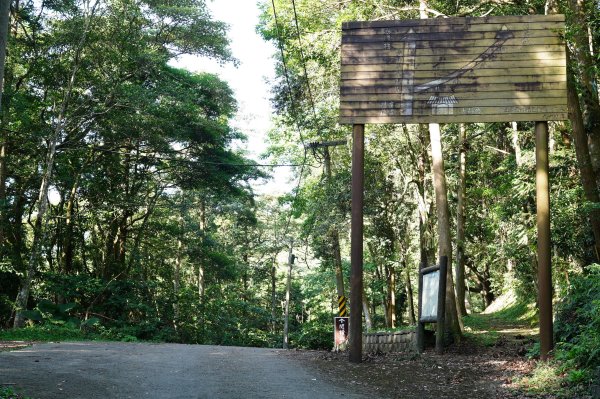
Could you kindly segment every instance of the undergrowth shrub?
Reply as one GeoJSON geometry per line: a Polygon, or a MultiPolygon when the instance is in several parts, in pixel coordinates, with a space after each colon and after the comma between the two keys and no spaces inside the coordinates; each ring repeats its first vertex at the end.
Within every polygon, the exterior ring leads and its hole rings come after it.
{"type": "Polygon", "coordinates": [[[560,362],[562,370],[570,383],[577,384],[587,381],[591,378],[594,371],[600,367],[600,265],[595,264],[588,267],[585,274],[574,276],[566,294],[558,304],[554,331],[556,344],[555,357],[560,362]]]}

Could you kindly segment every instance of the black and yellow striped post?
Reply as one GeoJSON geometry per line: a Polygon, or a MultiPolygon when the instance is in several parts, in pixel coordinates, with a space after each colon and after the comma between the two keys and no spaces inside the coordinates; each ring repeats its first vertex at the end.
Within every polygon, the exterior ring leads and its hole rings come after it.
{"type": "Polygon", "coordinates": [[[346,317],[347,315],[347,308],[346,304],[347,302],[347,298],[343,295],[339,296],[338,297],[338,301],[339,317],[346,317]]]}

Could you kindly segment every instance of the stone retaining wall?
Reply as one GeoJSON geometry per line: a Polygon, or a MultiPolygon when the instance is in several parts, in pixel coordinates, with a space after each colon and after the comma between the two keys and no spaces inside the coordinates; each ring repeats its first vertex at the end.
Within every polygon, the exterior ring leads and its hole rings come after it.
{"type": "Polygon", "coordinates": [[[388,333],[384,332],[363,334],[363,352],[368,353],[408,352],[415,351],[416,345],[416,331],[401,331],[399,332],[388,333]]]}

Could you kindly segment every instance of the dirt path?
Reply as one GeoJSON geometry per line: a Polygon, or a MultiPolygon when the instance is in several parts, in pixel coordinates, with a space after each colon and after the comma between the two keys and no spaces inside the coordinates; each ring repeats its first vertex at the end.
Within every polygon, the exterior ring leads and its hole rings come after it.
{"type": "Polygon", "coordinates": [[[476,315],[479,326],[461,344],[449,348],[444,355],[436,355],[432,348],[420,355],[399,353],[375,356],[365,356],[362,364],[349,364],[347,354],[313,351],[291,352],[289,355],[315,369],[319,369],[332,380],[344,380],[348,386],[366,388],[381,398],[421,399],[426,398],[497,399],[514,398],[538,398],[551,399],[555,396],[527,395],[517,389],[516,380],[531,372],[536,363],[525,356],[528,348],[536,339],[537,329],[533,329],[521,321],[492,314],[476,315]]]}
{"type": "Polygon", "coordinates": [[[186,398],[301,398],[307,399],[352,398],[357,399],[378,397],[367,394],[369,390],[333,384],[331,380],[324,380],[318,371],[283,354],[282,350],[251,348],[166,344],[99,343],[90,342],[75,343],[39,344],[13,352],[0,352],[0,386],[8,384],[33,398],[83,398],[87,399],[104,398],[154,398],[159,399],[186,398]]]}
{"type": "Polygon", "coordinates": [[[466,343],[451,349],[444,355],[436,355],[431,349],[421,355],[393,354],[374,356],[366,356],[362,364],[350,364],[346,353],[335,353],[315,351],[304,351],[292,352],[287,355],[302,362],[313,369],[318,369],[331,380],[344,380],[347,386],[366,388],[375,396],[385,398],[419,399],[424,398],[497,399],[531,397],[518,392],[514,384],[514,378],[530,371],[534,363],[519,355],[513,346],[510,350],[502,344],[496,347],[486,348],[473,348],[472,343],[466,343]]]}

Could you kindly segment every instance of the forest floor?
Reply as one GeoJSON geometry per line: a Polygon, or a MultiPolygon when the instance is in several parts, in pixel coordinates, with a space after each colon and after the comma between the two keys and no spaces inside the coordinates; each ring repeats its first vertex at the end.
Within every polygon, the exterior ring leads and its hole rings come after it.
{"type": "MultiPolygon", "coordinates": [[[[535,323],[535,317],[528,306],[514,303],[504,307],[465,318],[465,334],[461,343],[448,348],[443,355],[435,354],[434,348],[427,348],[423,354],[398,353],[380,354],[365,354],[361,364],[348,363],[348,352],[304,351],[293,351],[286,354],[313,368],[321,370],[322,374],[333,381],[346,385],[369,389],[374,397],[389,398],[459,398],[466,399],[535,398],[544,399],[563,398],[560,393],[535,394],[524,390],[521,381],[531,375],[537,361],[529,357],[528,353],[537,339],[538,329],[530,327],[535,323]]],[[[568,393],[569,398],[578,397],[568,393]]]]}

